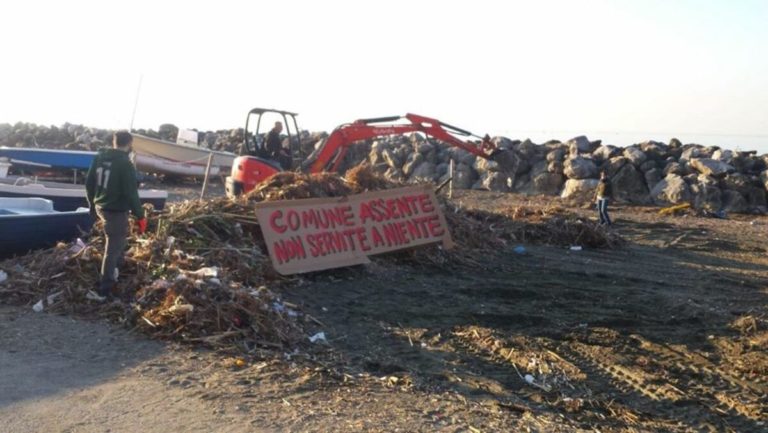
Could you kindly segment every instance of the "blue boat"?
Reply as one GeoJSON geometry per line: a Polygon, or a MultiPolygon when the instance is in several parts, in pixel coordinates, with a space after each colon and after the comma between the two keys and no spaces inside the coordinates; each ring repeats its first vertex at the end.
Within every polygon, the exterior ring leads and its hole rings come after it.
{"type": "Polygon", "coordinates": [[[63,150],[55,149],[24,148],[6,147],[2,146],[0,149],[0,158],[7,158],[11,164],[34,168],[63,169],[84,170],[88,170],[97,152],[89,151],[63,150]]]}
{"type": "MultiPolygon", "coordinates": [[[[51,200],[55,211],[72,211],[82,207],[89,207],[86,197],[85,185],[42,181],[34,181],[26,177],[10,176],[4,178],[0,175],[0,197],[30,198],[35,197],[51,200]]],[[[139,189],[139,198],[142,203],[150,203],[155,210],[163,210],[168,196],[165,190],[139,189]]]]}
{"type": "Polygon", "coordinates": [[[0,258],[7,258],[16,255],[22,255],[37,249],[51,247],[60,241],[68,242],[73,240],[90,230],[93,222],[87,209],[65,212],[54,211],[52,201],[39,198],[0,198],[0,258]]]}

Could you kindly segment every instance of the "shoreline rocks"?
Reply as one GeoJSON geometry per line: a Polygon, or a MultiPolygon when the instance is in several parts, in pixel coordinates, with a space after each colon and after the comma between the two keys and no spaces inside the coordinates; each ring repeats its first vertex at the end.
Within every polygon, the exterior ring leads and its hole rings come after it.
{"type": "MultiPolygon", "coordinates": [[[[696,208],[717,211],[760,213],[768,213],[768,155],[683,143],[673,138],[668,144],[649,141],[622,148],[581,136],[562,142],[554,140],[541,144],[495,136],[492,141],[499,147],[513,152],[518,161],[515,173],[502,172],[497,163],[476,156],[462,149],[450,147],[433,139],[425,140],[418,133],[405,136],[388,136],[357,143],[351,146],[341,166],[342,172],[363,162],[371,164],[375,170],[395,180],[413,182],[441,182],[448,178],[449,161],[454,162],[454,189],[473,189],[551,195],[579,201],[591,201],[600,171],[605,171],[611,179],[615,200],[620,203],[668,205],[689,202],[696,208]]],[[[0,146],[54,148],[81,150],[95,150],[110,143],[113,131],[66,123],[60,126],[47,126],[21,122],[16,124],[0,123],[0,146]]],[[[244,136],[243,128],[198,132],[199,144],[210,149],[238,153],[244,136]]],[[[163,124],[156,130],[136,130],[137,133],[173,141],[179,129],[171,124],[163,124]]],[[[302,147],[307,154],[327,133],[301,131],[302,147]]]]}

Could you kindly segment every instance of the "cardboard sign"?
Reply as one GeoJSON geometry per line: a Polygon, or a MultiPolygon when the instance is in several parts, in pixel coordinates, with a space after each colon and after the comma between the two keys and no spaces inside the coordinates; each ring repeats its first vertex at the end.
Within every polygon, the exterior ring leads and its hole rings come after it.
{"type": "Polygon", "coordinates": [[[339,198],[305,199],[261,203],[256,206],[256,214],[264,236],[273,265],[280,274],[286,275],[361,264],[370,262],[367,256],[439,242],[447,248],[453,247],[449,230],[432,188],[428,185],[372,192],[339,198]]]}

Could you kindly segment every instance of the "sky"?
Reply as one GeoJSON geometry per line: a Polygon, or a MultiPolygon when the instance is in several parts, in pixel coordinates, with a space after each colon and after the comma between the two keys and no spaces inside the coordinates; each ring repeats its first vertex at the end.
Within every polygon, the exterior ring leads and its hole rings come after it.
{"type": "Polygon", "coordinates": [[[242,127],[249,108],[269,107],[298,112],[301,129],[328,130],[353,119],[415,113],[433,117],[480,134],[507,135],[513,138],[566,139],[578,134],[624,146],[628,140],[680,138],[689,141],[768,152],[768,0],[732,0],[426,1],[308,1],[292,0],[270,1],[66,1],[4,0],[0,38],[0,122],[77,123],[106,128],[129,128],[139,85],[134,128],[155,128],[162,123],[207,130],[242,127]]]}

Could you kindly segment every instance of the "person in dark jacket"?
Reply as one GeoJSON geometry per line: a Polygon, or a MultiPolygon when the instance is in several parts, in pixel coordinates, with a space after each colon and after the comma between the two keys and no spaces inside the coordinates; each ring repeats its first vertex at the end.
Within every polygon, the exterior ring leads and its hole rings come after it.
{"type": "Polygon", "coordinates": [[[122,263],[129,229],[129,211],[136,218],[139,235],[146,230],[147,221],[139,199],[137,178],[135,169],[129,158],[133,139],[130,133],[125,131],[115,132],[113,139],[113,148],[103,148],[99,150],[89,169],[86,180],[86,191],[92,217],[98,216],[104,223],[104,230],[106,239],[98,289],[101,296],[109,296],[117,283],[118,265],[122,263]]]}
{"type": "Polygon", "coordinates": [[[278,162],[284,169],[289,170],[291,167],[291,157],[282,146],[282,141],[280,137],[283,127],[282,123],[278,121],[267,135],[266,140],[265,147],[268,159],[278,162]]]}
{"type": "Polygon", "coordinates": [[[597,187],[595,196],[599,219],[599,225],[611,225],[612,223],[608,213],[608,208],[607,208],[609,199],[612,198],[612,188],[605,171],[600,173],[600,179],[597,187]]]}
{"type": "Polygon", "coordinates": [[[282,129],[282,122],[275,122],[274,126],[267,135],[266,140],[265,146],[268,158],[274,160],[278,160],[282,149],[282,142],[280,136],[282,129]]]}

